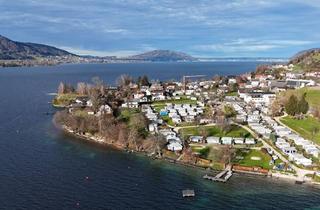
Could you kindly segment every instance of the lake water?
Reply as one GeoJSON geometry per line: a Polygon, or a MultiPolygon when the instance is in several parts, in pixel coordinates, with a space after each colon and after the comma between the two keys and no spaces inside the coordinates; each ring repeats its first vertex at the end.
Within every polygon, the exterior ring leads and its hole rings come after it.
{"type": "Polygon", "coordinates": [[[56,111],[48,103],[53,97],[47,94],[54,92],[60,81],[75,83],[79,81],[90,81],[92,77],[98,76],[111,85],[119,75],[125,73],[135,77],[145,74],[154,79],[180,79],[182,75],[204,74],[210,76],[217,74],[237,74],[253,70],[258,63],[238,62],[218,62],[214,63],[179,63],[125,64],[68,65],[51,67],[17,68],[0,69],[0,209],[153,209],[320,209],[320,188],[303,185],[296,185],[289,182],[252,176],[234,175],[228,183],[213,183],[202,179],[203,171],[176,165],[160,161],[153,161],[144,156],[125,153],[93,144],[85,143],[80,140],[65,135],[52,126],[52,116],[43,115],[47,112],[56,111]],[[181,189],[192,188],[196,193],[196,198],[186,199],[182,198],[181,189]]]}

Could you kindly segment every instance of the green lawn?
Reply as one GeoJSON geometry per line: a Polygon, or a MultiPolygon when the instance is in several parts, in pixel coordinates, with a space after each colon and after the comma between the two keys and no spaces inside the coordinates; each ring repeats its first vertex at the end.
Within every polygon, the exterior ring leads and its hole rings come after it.
{"type": "Polygon", "coordinates": [[[205,146],[204,145],[192,144],[190,144],[190,146],[193,152],[201,152],[199,151],[205,148],[205,146]]]}
{"type": "Polygon", "coordinates": [[[172,126],[174,126],[174,124],[172,120],[169,116],[162,116],[162,119],[168,124],[172,126]]]}
{"type": "Polygon", "coordinates": [[[264,154],[261,150],[257,150],[254,149],[250,150],[238,150],[236,156],[239,157],[243,157],[243,159],[239,159],[235,158],[234,163],[244,166],[254,167],[261,167],[265,169],[270,169],[274,166],[270,165],[269,166],[270,159],[271,161],[271,156],[265,153],[264,154]],[[252,157],[256,157],[260,158],[260,160],[256,160],[252,159],[252,157]]]}
{"type": "Polygon", "coordinates": [[[283,123],[300,134],[301,136],[305,138],[313,141],[318,144],[320,144],[320,131],[316,134],[314,135],[312,134],[314,129],[317,128],[320,130],[320,121],[314,118],[309,116],[302,120],[298,120],[293,118],[289,116],[282,118],[281,119],[282,124],[283,123]]]}
{"type": "Polygon", "coordinates": [[[119,117],[119,119],[124,121],[127,122],[130,120],[131,116],[140,112],[139,109],[133,109],[125,108],[121,110],[119,117]]]}
{"type": "Polygon", "coordinates": [[[294,90],[289,90],[283,93],[284,94],[296,94],[301,95],[305,93],[306,93],[306,99],[310,105],[312,107],[316,107],[320,106],[320,89],[310,88],[300,88],[302,89],[294,90]]]}
{"type": "Polygon", "coordinates": [[[183,138],[187,138],[189,136],[196,135],[200,135],[202,129],[205,129],[207,136],[212,136],[225,137],[223,136],[232,137],[252,137],[251,134],[244,129],[236,125],[232,125],[232,129],[228,132],[223,132],[219,127],[215,126],[201,126],[197,127],[187,128],[182,129],[179,131],[183,138]]]}
{"type": "Polygon", "coordinates": [[[312,89],[308,88],[310,89],[304,89],[307,94],[306,96],[306,100],[309,102],[312,107],[315,107],[320,106],[320,89],[312,89]]]}

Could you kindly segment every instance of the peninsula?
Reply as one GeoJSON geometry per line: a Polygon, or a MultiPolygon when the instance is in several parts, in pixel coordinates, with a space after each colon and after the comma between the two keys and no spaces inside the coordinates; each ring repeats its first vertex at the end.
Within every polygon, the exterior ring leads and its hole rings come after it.
{"type": "MultiPolygon", "coordinates": [[[[182,82],[176,81],[151,82],[147,76],[133,78],[127,75],[120,76],[115,87],[108,85],[98,78],[93,78],[90,84],[80,82],[75,86],[61,82],[58,88],[58,93],[53,102],[53,106],[65,108],[54,115],[54,122],[68,132],[90,141],[111,145],[124,150],[142,152],[155,158],[162,158],[178,163],[217,170],[227,170],[221,175],[231,176],[228,171],[256,174],[273,177],[290,179],[300,183],[316,183],[320,181],[319,167],[320,107],[317,99],[320,95],[319,78],[319,72],[306,72],[292,64],[260,65],[254,72],[236,76],[216,76],[209,78],[197,75],[193,76],[183,76],[182,82]]],[[[206,174],[205,178],[213,180],[222,180],[206,174]]]]}

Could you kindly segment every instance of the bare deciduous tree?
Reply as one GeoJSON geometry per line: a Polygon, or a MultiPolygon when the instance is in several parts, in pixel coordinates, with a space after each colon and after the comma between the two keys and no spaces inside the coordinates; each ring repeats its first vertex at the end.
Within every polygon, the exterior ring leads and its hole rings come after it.
{"type": "Polygon", "coordinates": [[[62,82],[61,81],[58,87],[58,94],[62,94],[66,93],[66,85],[62,82]]]}
{"type": "Polygon", "coordinates": [[[121,87],[122,87],[122,88],[130,85],[130,82],[131,84],[133,80],[132,77],[131,77],[128,75],[124,74],[120,76],[117,80],[117,84],[121,87]]]}
{"type": "Polygon", "coordinates": [[[82,95],[87,95],[87,87],[86,83],[80,82],[78,83],[77,84],[77,89],[76,90],[77,94],[82,95]]]}

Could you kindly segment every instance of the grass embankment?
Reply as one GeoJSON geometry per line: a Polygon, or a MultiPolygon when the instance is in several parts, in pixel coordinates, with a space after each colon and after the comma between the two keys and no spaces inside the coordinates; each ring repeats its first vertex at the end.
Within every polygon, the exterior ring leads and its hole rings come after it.
{"type": "Polygon", "coordinates": [[[260,167],[266,169],[272,169],[273,165],[270,165],[271,157],[270,155],[260,150],[253,149],[251,150],[238,150],[236,156],[235,160],[233,161],[236,165],[237,164],[244,166],[255,167],[260,167]]]}
{"type": "Polygon", "coordinates": [[[188,128],[184,128],[180,130],[180,133],[183,138],[187,138],[188,136],[197,135],[201,135],[201,132],[205,132],[207,136],[227,137],[243,137],[250,138],[252,137],[250,133],[244,129],[236,125],[231,125],[231,127],[230,131],[226,132],[217,126],[203,126],[188,128]]]}
{"type": "Polygon", "coordinates": [[[316,182],[319,182],[320,184],[320,176],[316,176],[318,175],[314,176],[313,180],[316,182]]]}
{"type": "Polygon", "coordinates": [[[286,116],[288,117],[281,118],[281,122],[283,123],[298,133],[303,137],[310,140],[316,142],[314,143],[320,144],[320,121],[310,116],[305,118],[301,120],[293,118],[294,117],[286,116]],[[314,132],[317,130],[318,130],[318,132],[314,132]]]}
{"type": "Polygon", "coordinates": [[[58,107],[64,107],[70,105],[72,101],[75,101],[78,96],[79,98],[79,95],[74,93],[70,93],[66,94],[60,94],[55,97],[52,102],[53,106],[58,107]]]}

